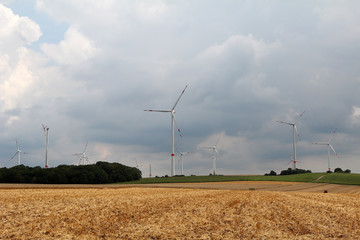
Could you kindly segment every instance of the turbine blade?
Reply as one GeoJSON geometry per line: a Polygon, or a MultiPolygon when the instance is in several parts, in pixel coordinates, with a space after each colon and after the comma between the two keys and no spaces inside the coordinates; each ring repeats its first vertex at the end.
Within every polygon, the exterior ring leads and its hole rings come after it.
{"type": "Polygon", "coordinates": [[[338,155],[331,144],[329,144],[330,147],[335,154],[337,157],[338,155]]]}
{"type": "Polygon", "coordinates": [[[88,143],[89,142],[87,142],[83,151],[83,153],[85,153],[88,143]]]}
{"type": "Polygon", "coordinates": [[[187,84],[181,93],[179,97],[175,103],[171,110],[174,110],[180,99],[184,93],[188,85],[187,84]]]}
{"type": "Polygon", "coordinates": [[[333,138],[335,135],[337,129],[336,128],[333,132],[333,133],[328,142],[330,143],[333,138]]]}
{"type": "Polygon", "coordinates": [[[156,112],[172,112],[169,110],[145,110],[143,111],[156,112]]]}
{"type": "Polygon", "coordinates": [[[296,125],[293,125],[297,134],[297,136],[299,140],[300,142],[301,140],[301,139],[297,129],[296,125]]]}
{"type": "Polygon", "coordinates": [[[10,161],[18,154],[18,150],[9,160],[10,161]]]}
{"type": "Polygon", "coordinates": [[[46,131],[47,126],[46,125],[42,123],[42,127],[44,131],[45,134],[46,131]]]}
{"type": "Polygon", "coordinates": [[[214,146],[216,149],[216,147],[219,142],[221,138],[220,136],[219,138],[214,146]]]}
{"type": "Polygon", "coordinates": [[[293,123],[296,124],[298,122],[305,112],[304,110],[299,116],[298,119],[293,123]]]}
{"type": "Polygon", "coordinates": [[[173,112],[171,113],[174,120],[174,122],[180,136],[181,138],[182,136],[181,132],[177,124],[176,117],[175,119],[175,115],[173,112]]]}
{"type": "Polygon", "coordinates": [[[292,123],[281,121],[276,121],[276,122],[284,124],[293,125],[292,123]]]}

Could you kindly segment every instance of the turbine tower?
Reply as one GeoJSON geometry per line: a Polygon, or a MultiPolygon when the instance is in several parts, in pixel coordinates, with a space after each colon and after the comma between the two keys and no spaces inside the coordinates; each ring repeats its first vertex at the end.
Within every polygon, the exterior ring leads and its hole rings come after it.
{"type": "Polygon", "coordinates": [[[331,171],[330,164],[330,149],[334,152],[337,157],[338,155],[331,144],[332,143],[330,143],[334,136],[336,132],[336,128],[333,132],[333,135],[329,138],[328,142],[315,142],[312,144],[321,145],[327,145],[328,147],[328,171],[331,171]]]}
{"type": "Polygon", "coordinates": [[[208,149],[212,149],[212,161],[213,171],[213,175],[216,175],[216,154],[218,154],[218,149],[217,151],[216,145],[207,147],[208,149]]]}
{"type": "Polygon", "coordinates": [[[44,132],[45,141],[46,147],[45,162],[45,168],[48,168],[48,133],[49,129],[46,125],[42,124],[42,125],[44,132]]]}
{"type": "Polygon", "coordinates": [[[152,177],[151,164],[150,162],[149,167],[149,177],[151,178],[152,177]]]}
{"type": "Polygon", "coordinates": [[[81,164],[85,165],[90,163],[89,160],[90,159],[86,156],[86,152],[85,152],[87,148],[88,144],[88,142],[87,142],[84,149],[82,153],[76,153],[72,155],[80,157],[79,158],[79,163],[77,164],[81,165],[81,164]]]}
{"type": "Polygon", "coordinates": [[[292,126],[293,130],[293,159],[294,167],[292,168],[296,169],[296,152],[295,135],[295,130],[299,138],[299,135],[297,129],[296,124],[300,119],[305,112],[305,111],[302,113],[301,113],[295,122],[290,122],[280,121],[276,121],[283,124],[286,124],[292,126]]]}
{"type": "MultiPolygon", "coordinates": [[[[174,124],[176,124],[175,113],[175,108],[178,103],[180,99],[184,93],[187,87],[187,84],[179,96],[179,97],[171,109],[172,110],[145,110],[143,111],[158,112],[171,113],[171,146],[171,176],[174,176],[175,174],[175,162],[174,157],[175,159],[175,152],[174,154],[175,149],[174,144],[174,124]]],[[[179,133],[180,133],[180,129],[177,127],[179,133]]]]}
{"type": "Polygon", "coordinates": [[[15,156],[18,155],[18,161],[17,165],[20,165],[21,163],[21,153],[26,154],[27,154],[26,152],[22,152],[20,149],[17,139],[16,140],[17,150],[13,156],[11,157],[9,161],[12,161],[10,160],[14,159],[15,156]]]}

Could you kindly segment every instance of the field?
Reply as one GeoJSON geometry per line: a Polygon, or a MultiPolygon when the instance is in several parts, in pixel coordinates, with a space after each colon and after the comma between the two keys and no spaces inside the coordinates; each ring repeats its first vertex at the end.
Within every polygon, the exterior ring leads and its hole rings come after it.
{"type": "Polygon", "coordinates": [[[195,176],[173,177],[144,178],[137,181],[123,183],[126,184],[138,184],[161,183],[176,183],[199,182],[209,182],[250,181],[275,181],[298,182],[328,183],[337,184],[360,185],[360,174],[336,173],[303,173],[305,174],[281,175],[272,176],[256,175],[228,175],[224,176],[220,175],[212,176],[195,176]]]}
{"type": "Polygon", "coordinates": [[[336,238],[355,239],[360,235],[360,207],[358,186],[353,186],[350,194],[339,190],[342,186],[336,186],[320,184],[308,188],[318,190],[306,192],[305,185],[310,183],[249,182],[215,183],[207,189],[194,185],[192,189],[153,187],[139,187],[124,185],[99,185],[95,188],[83,186],[60,186],[49,188],[33,188],[28,185],[0,185],[0,239],[6,239],[136,239],[296,239],[332,239],[336,238]],[[324,187],[331,189],[328,193],[322,193],[324,187]],[[235,185],[243,186],[230,191],[235,185]]]}

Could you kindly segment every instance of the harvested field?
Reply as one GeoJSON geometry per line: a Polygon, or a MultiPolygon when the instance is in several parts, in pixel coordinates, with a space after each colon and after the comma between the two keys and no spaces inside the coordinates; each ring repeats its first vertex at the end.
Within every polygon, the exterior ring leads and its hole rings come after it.
{"type": "Polygon", "coordinates": [[[246,190],[269,191],[279,191],[312,192],[322,193],[325,189],[330,193],[360,193],[360,186],[332,184],[324,183],[314,183],[292,182],[270,181],[231,181],[229,182],[213,182],[191,183],[164,183],[142,184],[99,184],[95,185],[77,184],[8,184],[0,184],[0,189],[68,189],[79,188],[83,189],[92,188],[127,188],[132,187],[155,188],[178,188],[201,189],[239,190],[246,190]]]}
{"type": "Polygon", "coordinates": [[[356,239],[360,234],[360,209],[359,194],[346,194],[294,192],[214,190],[208,189],[146,188],[132,188],[34,189],[0,189],[0,239],[97,239],[101,238],[112,239],[264,239],[331,239],[335,238],[356,239]]]}
{"type": "Polygon", "coordinates": [[[216,182],[194,183],[172,183],[150,184],[146,184],[136,185],[134,186],[143,187],[179,188],[200,189],[210,189],[233,190],[245,190],[268,191],[296,192],[306,192],[323,193],[325,189],[330,193],[356,193],[360,194],[360,186],[349,185],[345,185],[322,183],[313,183],[291,182],[264,181],[234,181],[232,182],[216,182]]]}

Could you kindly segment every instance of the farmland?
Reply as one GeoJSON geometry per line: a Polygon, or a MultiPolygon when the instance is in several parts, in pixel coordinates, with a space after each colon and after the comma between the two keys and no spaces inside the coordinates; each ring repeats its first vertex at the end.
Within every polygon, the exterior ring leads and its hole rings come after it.
{"type": "Polygon", "coordinates": [[[353,239],[360,235],[360,210],[359,193],[332,193],[285,191],[258,191],[255,186],[266,185],[271,186],[284,184],[289,188],[305,183],[264,183],[255,182],[245,186],[243,190],[223,190],[218,186],[228,185],[224,183],[216,183],[219,189],[200,189],[137,187],[122,186],[118,187],[88,188],[32,188],[20,189],[14,188],[0,189],[0,233],[1,239],[48,239],[52,238],[69,239],[96,239],[100,238],[115,239],[247,239],[255,238],[260,239],[315,239],[338,238],[353,239]]]}

